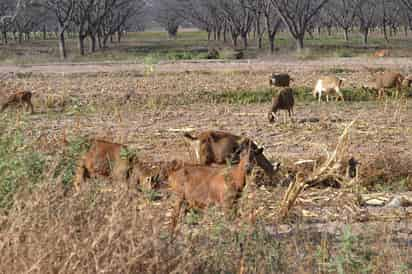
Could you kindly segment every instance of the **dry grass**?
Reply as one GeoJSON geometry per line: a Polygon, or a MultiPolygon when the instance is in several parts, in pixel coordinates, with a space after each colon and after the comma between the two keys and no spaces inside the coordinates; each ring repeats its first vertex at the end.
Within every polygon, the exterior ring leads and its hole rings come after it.
{"type": "MultiPolygon", "coordinates": [[[[336,273],[338,269],[344,269],[345,273],[355,273],[360,269],[366,273],[406,273],[411,272],[410,209],[369,208],[359,202],[359,195],[377,191],[389,196],[410,190],[410,158],[412,114],[407,101],[390,99],[385,103],[372,101],[320,104],[300,98],[296,107],[297,121],[316,117],[319,122],[269,125],[264,117],[271,103],[247,97],[267,84],[266,73],[206,73],[200,72],[144,75],[129,74],[90,74],[77,77],[40,75],[5,80],[5,89],[21,86],[36,91],[34,101],[37,114],[29,115],[21,111],[8,111],[0,116],[0,186],[14,187],[8,193],[9,207],[0,210],[0,273],[93,273],[97,272],[124,273],[336,273]],[[173,243],[168,230],[174,199],[166,189],[155,193],[142,192],[137,185],[122,185],[100,179],[88,181],[81,193],[75,196],[71,188],[71,177],[77,158],[87,148],[86,137],[95,136],[127,144],[138,153],[139,158],[153,161],[192,160],[180,132],[187,130],[219,129],[250,136],[265,147],[265,153],[270,159],[282,162],[282,170],[274,181],[265,178],[256,170],[239,202],[239,217],[225,216],[218,207],[203,212],[191,211],[180,222],[177,237],[173,243]],[[361,162],[357,181],[348,182],[344,176],[348,157],[353,157],[361,162]],[[341,189],[325,188],[317,183],[331,178],[343,184],[341,189]],[[242,96],[229,95],[232,101],[216,100],[215,94],[228,91],[242,96]],[[293,191],[284,186],[288,181],[296,181],[289,188],[299,187],[293,191]],[[203,97],[206,91],[212,94],[212,99],[203,97]],[[303,187],[309,184],[318,188],[303,187]]],[[[311,73],[305,72],[297,84],[303,86],[312,80],[311,73]]],[[[350,70],[354,78],[365,76],[350,70]]]]}

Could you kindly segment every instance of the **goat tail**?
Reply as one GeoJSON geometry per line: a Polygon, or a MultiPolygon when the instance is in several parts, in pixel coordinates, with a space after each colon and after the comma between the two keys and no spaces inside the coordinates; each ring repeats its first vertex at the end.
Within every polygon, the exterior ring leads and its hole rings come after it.
{"type": "Polygon", "coordinates": [[[190,133],[186,132],[183,136],[188,139],[193,140],[198,140],[198,138],[191,135],[190,133]]]}

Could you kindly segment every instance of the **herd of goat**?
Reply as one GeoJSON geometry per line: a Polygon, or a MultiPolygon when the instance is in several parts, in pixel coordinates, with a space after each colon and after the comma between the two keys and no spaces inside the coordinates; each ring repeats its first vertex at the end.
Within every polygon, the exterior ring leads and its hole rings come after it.
{"type": "MultiPolygon", "coordinates": [[[[134,153],[123,153],[128,151],[125,145],[94,139],[90,150],[79,160],[74,181],[76,192],[80,190],[85,179],[101,176],[111,177],[114,181],[135,182],[141,185],[149,184],[151,188],[166,185],[178,196],[178,211],[184,201],[191,206],[200,208],[215,204],[230,208],[245,186],[247,173],[248,175],[256,164],[263,169],[266,175],[272,178],[279,169],[279,163],[273,164],[263,155],[263,148],[259,147],[251,139],[220,131],[206,131],[194,136],[185,132],[184,137],[192,147],[197,160],[195,164],[175,160],[157,164],[141,162],[134,153]]],[[[273,74],[270,78],[270,85],[280,88],[272,100],[272,106],[268,114],[268,119],[271,123],[275,121],[277,111],[282,110],[287,111],[292,119],[293,114],[294,100],[293,89],[289,86],[293,79],[287,74],[273,74]]],[[[410,87],[412,83],[412,77],[403,77],[399,72],[385,72],[378,75],[373,83],[363,87],[377,91],[378,98],[382,98],[386,89],[396,88],[397,94],[402,91],[402,87],[410,87]]],[[[313,96],[321,101],[323,94],[329,102],[329,95],[344,101],[341,90],[344,79],[333,76],[325,76],[318,80],[313,91],[313,96]]],[[[33,114],[34,108],[31,99],[33,94],[29,91],[19,91],[10,96],[2,106],[0,113],[12,105],[25,105],[33,114]]]]}

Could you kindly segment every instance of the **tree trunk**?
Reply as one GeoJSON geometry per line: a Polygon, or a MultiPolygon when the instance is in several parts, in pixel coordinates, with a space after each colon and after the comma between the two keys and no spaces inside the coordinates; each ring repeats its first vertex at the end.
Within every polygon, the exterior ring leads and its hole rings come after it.
{"type": "Polygon", "coordinates": [[[95,34],[90,34],[90,41],[91,43],[90,48],[90,52],[92,53],[96,52],[96,47],[97,43],[95,34]]]}
{"type": "Polygon", "coordinates": [[[7,44],[8,44],[8,42],[7,31],[3,31],[2,34],[4,43],[7,44]]]}
{"type": "Polygon", "coordinates": [[[118,43],[120,43],[122,38],[122,33],[123,32],[119,31],[117,33],[117,39],[118,43]]]}
{"type": "Polygon", "coordinates": [[[79,47],[80,55],[83,56],[85,55],[85,48],[84,44],[85,36],[81,34],[80,33],[78,38],[79,40],[79,47]]]}
{"type": "Polygon", "coordinates": [[[349,29],[348,28],[344,28],[344,38],[347,43],[349,40],[349,29]]]}
{"type": "Polygon", "coordinates": [[[296,38],[297,51],[300,52],[303,50],[304,46],[304,35],[301,35],[297,37],[296,38]]]}
{"type": "Polygon", "coordinates": [[[363,42],[364,46],[367,46],[368,42],[369,28],[368,30],[367,28],[363,30],[363,42]]]}
{"type": "Polygon", "coordinates": [[[241,35],[243,42],[244,49],[247,49],[248,47],[248,39],[247,34],[248,33],[244,34],[241,35]]]}
{"type": "MultiPolygon", "coordinates": [[[[382,31],[384,36],[385,41],[388,42],[389,42],[389,38],[388,35],[386,23],[384,22],[382,27],[382,31]]],[[[391,34],[390,34],[392,37],[392,32],[390,29],[391,34]]]]}
{"type": "Polygon", "coordinates": [[[18,43],[21,44],[23,39],[23,35],[22,32],[19,32],[18,35],[18,43]]]}
{"type": "Polygon", "coordinates": [[[211,31],[209,31],[211,30],[207,31],[208,37],[208,41],[212,40],[211,39],[211,31]]]}
{"type": "Polygon", "coordinates": [[[238,41],[238,36],[240,35],[232,33],[232,39],[233,45],[236,50],[238,43],[237,39],[238,41]]]}
{"type": "Polygon", "coordinates": [[[406,26],[404,26],[404,33],[405,37],[408,37],[408,27],[406,26]]]}
{"type": "Polygon", "coordinates": [[[268,32],[268,37],[270,48],[271,55],[272,54],[274,54],[275,50],[275,38],[276,34],[272,34],[268,32]]]}
{"type": "Polygon", "coordinates": [[[62,60],[66,59],[67,56],[65,42],[64,30],[60,30],[58,36],[59,34],[59,49],[60,57],[62,60]]]}
{"type": "Polygon", "coordinates": [[[101,49],[105,47],[105,45],[103,45],[102,40],[102,36],[100,30],[97,34],[97,38],[99,49],[101,49]]]}
{"type": "Polygon", "coordinates": [[[332,36],[332,26],[327,26],[328,36],[332,36]]]}

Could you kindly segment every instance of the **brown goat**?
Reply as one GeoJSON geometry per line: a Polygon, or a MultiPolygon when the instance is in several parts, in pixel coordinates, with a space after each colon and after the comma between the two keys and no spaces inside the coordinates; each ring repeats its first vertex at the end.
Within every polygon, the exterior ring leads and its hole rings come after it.
{"type": "Polygon", "coordinates": [[[313,91],[313,95],[314,97],[319,96],[319,102],[321,102],[322,94],[325,93],[327,103],[329,100],[329,95],[331,94],[335,94],[337,95],[336,99],[337,101],[338,97],[344,102],[344,98],[342,93],[341,92],[341,88],[343,83],[343,79],[341,79],[335,76],[324,76],[319,79],[316,83],[316,85],[313,91]]]}
{"type": "Polygon", "coordinates": [[[132,171],[130,177],[130,181],[141,186],[141,188],[146,189],[157,189],[162,188],[167,181],[169,176],[172,172],[176,171],[188,164],[176,160],[163,162],[143,162],[138,160],[133,164],[132,171]]]}
{"type": "Polygon", "coordinates": [[[289,74],[283,73],[284,74],[279,74],[273,73],[270,78],[269,83],[270,86],[283,87],[288,87],[290,86],[290,82],[293,81],[289,74]]]}
{"type": "MultiPolygon", "coordinates": [[[[190,143],[196,155],[198,163],[202,165],[221,164],[225,164],[229,162],[233,164],[238,162],[240,153],[244,148],[244,144],[250,141],[248,138],[237,136],[230,133],[219,131],[205,131],[195,137],[186,132],[184,136],[190,143]]],[[[272,176],[275,172],[273,166],[267,158],[261,153],[256,155],[257,164],[263,169],[268,176],[272,176]]],[[[252,150],[259,150],[257,146],[254,142],[251,142],[252,150]]]]}
{"type": "Polygon", "coordinates": [[[363,86],[363,88],[368,89],[376,90],[378,93],[378,99],[379,99],[383,98],[384,92],[385,94],[385,89],[394,88],[396,88],[396,92],[395,97],[397,98],[402,89],[402,85],[404,80],[404,78],[400,73],[396,72],[384,72],[382,73],[377,75],[375,78],[374,82],[371,83],[363,86]]]}
{"type": "Polygon", "coordinates": [[[98,176],[111,176],[113,179],[126,181],[133,163],[131,163],[134,157],[123,156],[122,153],[123,150],[127,151],[126,146],[120,144],[99,140],[93,140],[93,144],[89,150],[79,161],[75,176],[74,185],[78,192],[80,189],[80,184],[87,178],[94,178],[98,176]]]}
{"type": "Polygon", "coordinates": [[[175,215],[179,216],[181,207],[184,200],[188,203],[190,207],[203,208],[212,205],[221,205],[228,209],[232,207],[234,202],[245,186],[246,182],[246,175],[250,173],[256,163],[256,157],[262,153],[263,149],[254,150],[250,147],[252,142],[249,142],[249,147],[243,150],[240,156],[240,161],[238,165],[227,167],[193,166],[186,166],[171,174],[168,179],[171,190],[178,195],[178,206],[175,215]]]}
{"type": "Polygon", "coordinates": [[[17,92],[16,92],[10,96],[9,97],[3,105],[0,111],[0,113],[2,112],[8,107],[12,105],[23,105],[23,103],[25,103],[28,110],[30,108],[32,114],[34,113],[34,109],[33,105],[31,101],[32,96],[32,92],[28,91],[19,91],[17,92]]]}
{"type": "MultiPolygon", "coordinates": [[[[272,98],[272,105],[271,110],[268,114],[268,119],[270,123],[273,123],[275,119],[277,111],[280,110],[287,110],[289,114],[289,117],[293,120],[292,116],[293,114],[294,101],[293,90],[290,88],[283,88],[277,95],[272,98]]],[[[285,124],[286,122],[286,111],[285,113],[285,124]]]]}
{"type": "Polygon", "coordinates": [[[374,57],[381,58],[390,56],[389,50],[385,49],[381,50],[379,50],[375,52],[374,53],[374,57]]]}

